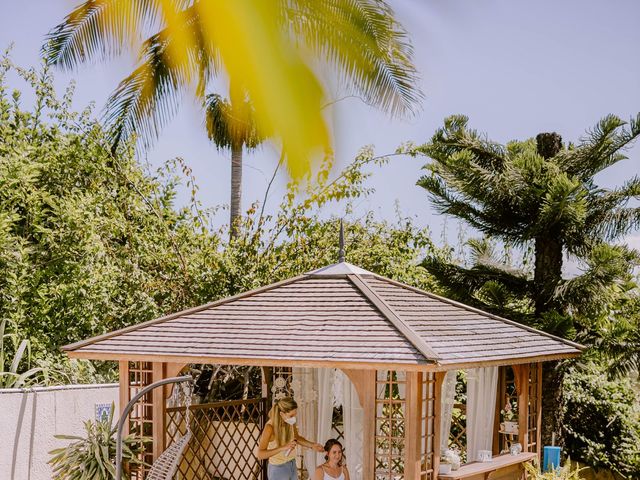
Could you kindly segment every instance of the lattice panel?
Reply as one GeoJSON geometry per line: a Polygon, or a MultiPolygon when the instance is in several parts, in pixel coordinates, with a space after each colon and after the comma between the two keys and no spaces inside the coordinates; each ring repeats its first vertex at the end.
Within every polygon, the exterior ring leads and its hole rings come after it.
{"type": "Polygon", "coordinates": [[[435,421],[435,373],[419,373],[418,378],[420,393],[420,406],[421,410],[420,419],[421,427],[420,480],[434,480],[434,470],[433,472],[434,456],[435,431],[434,427],[435,421]]]}
{"type": "MultiPolygon", "coordinates": [[[[192,406],[191,427],[194,435],[187,447],[175,477],[176,480],[266,480],[265,464],[256,458],[255,451],[267,416],[266,399],[252,399],[204,404],[192,406]]],[[[185,432],[184,407],[167,408],[167,446],[185,432]]]]}
{"type": "MultiPolygon", "coordinates": [[[[152,392],[149,392],[138,401],[133,408],[129,416],[129,431],[139,437],[143,436],[151,438],[153,434],[153,415],[152,392]]],[[[133,398],[141,389],[149,385],[153,382],[152,362],[129,362],[129,398],[133,398]]],[[[150,468],[147,466],[131,466],[131,480],[142,480],[150,468]]],[[[148,444],[146,450],[142,456],[142,460],[149,465],[153,462],[153,453],[152,446],[148,444]]]]}
{"type": "Polygon", "coordinates": [[[467,431],[466,408],[466,404],[462,403],[457,403],[453,405],[451,427],[449,437],[449,447],[456,447],[460,453],[462,462],[466,462],[467,431]]]}
{"type": "Polygon", "coordinates": [[[406,385],[405,373],[400,371],[378,370],[376,378],[376,424],[375,447],[375,480],[400,480],[404,478],[405,411],[406,405],[405,399],[406,385]]]}
{"type": "Polygon", "coordinates": [[[528,438],[527,451],[539,453],[540,449],[538,444],[539,434],[538,416],[540,411],[541,403],[541,392],[540,388],[542,363],[530,364],[529,374],[528,393],[528,398],[529,402],[528,407],[528,438]]]}

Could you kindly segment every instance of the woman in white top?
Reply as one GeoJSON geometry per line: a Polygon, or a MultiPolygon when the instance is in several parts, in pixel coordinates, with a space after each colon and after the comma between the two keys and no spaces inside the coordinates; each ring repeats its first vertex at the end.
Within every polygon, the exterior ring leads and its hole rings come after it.
{"type": "Polygon", "coordinates": [[[267,473],[269,480],[298,480],[296,465],[296,448],[300,446],[314,449],[319,452],[323,451],[322,445],[310,441],[299,435],[296,425],[297,404],[292,398],[287,397],[275,401],[269,415],[269,420],[266,424],[261,435],[257,452],[258,459],[263,460],[268,459],[267,473]]]}
{"type": "Polygon", "coordinates": [[[329,439],[324,446],[325,456],[325,463],[316,468],[315,474],[313,480],[350,480],[349,473],[344,462],[343,449],[341,443],[334,439],[329,439]]]}

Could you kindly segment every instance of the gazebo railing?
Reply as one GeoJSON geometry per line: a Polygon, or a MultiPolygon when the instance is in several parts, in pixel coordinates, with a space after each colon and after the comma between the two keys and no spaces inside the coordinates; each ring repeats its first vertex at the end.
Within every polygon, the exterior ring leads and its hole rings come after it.
{"type": "MultiPolygon", "coordinates": [[[[176,479],[211,480],[266,480],[265,463],[256,458],[255,449],[267,417],[266,398],[218,402],[192,406],[191,425],[193,436],[185,451],[183,459],[178,468],[176,479]]],[[[185,430],[184,417],[185,407],[168,407],[167,412],[167,446],[185,430]]]]}

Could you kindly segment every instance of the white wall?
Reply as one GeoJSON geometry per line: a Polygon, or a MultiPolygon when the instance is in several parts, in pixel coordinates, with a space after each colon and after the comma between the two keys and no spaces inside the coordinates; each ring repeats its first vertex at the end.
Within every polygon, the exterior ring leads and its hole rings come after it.
{"type": "Polygon", "coordinates": [[[0,480],[51,480],[51,469],[47,463],[50,457],[48,452],[69,442],[55,439],[53,435],[60,434],[84,436],[84,422],[89,419],[94,419],[96,405],[115,403],[115,417],[119,411],[118,402],[118,384],[108,384],[104,385],[75,385],[26,389],[0,389],[0,480]]]}

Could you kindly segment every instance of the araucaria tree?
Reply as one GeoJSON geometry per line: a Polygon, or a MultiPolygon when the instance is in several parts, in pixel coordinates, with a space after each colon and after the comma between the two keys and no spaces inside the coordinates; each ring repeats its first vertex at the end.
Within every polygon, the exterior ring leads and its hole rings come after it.
{"type": "MultiPolygon", "coordinates": [[[[482,296],[473,294],[473,290],[490,284],[495,292],[506,292],[525,304],[518,319],[555,333],[568,333],[582,341],[592,338],[592,322],[598,315],[598,309],[604,308],[612,288],[628,279],[636,255],[625,247],[611,244],[640,226],[640,208],[629,206],[629,200],[640,197],[640,178],[633,177],[620,187],[608,189],[597,186],[595,175],[626,158],[624,152],[640,136],[640,115],[627,122],[611,115],[604,118],[576,144],[564,145],[557,133],[541,133],[536,138],[502,145],[467,127],[468,119],[463,116],[448,117],[429,143],[415,150],[433,159],[424,167],[427,172],[417,183],[427,190],[437,209],[442,213],[459,218],[489,238],[533,252],[533,274],[507,269],[495,262],[481,260],[472,268],[466,268],[435,258],[426,259],[425,266],[452,290],[462,285],[469,290],[469,297],[477,301],[482,296]],[[587,266],[583,274],[570,279],[563,279],[563,262],[568,256],[587,266]]],[[[560,439],[562,434],[561,415],[561,371],[549,364],[544,373],[543,424],[543,440],[548,443],[553,432],[560,439]]]]}

